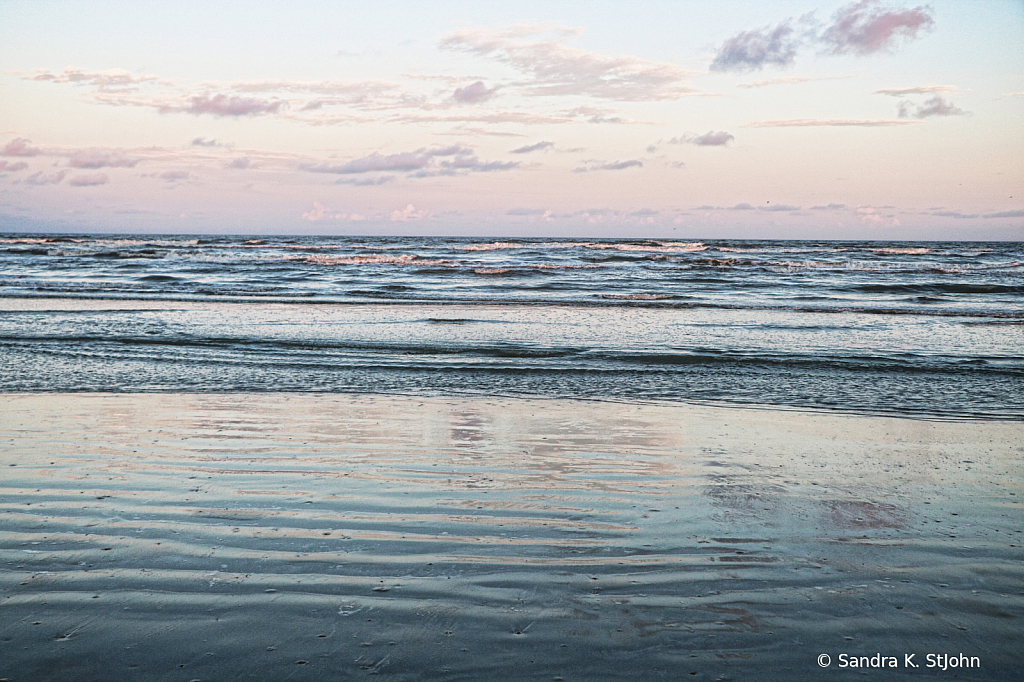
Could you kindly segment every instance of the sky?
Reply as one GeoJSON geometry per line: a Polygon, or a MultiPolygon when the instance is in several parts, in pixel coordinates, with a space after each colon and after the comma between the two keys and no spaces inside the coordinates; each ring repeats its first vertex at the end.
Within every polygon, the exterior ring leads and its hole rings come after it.
{"type": "Polygon", "coordinates": [[[169,233],[867,239],[1024,239],[1024,3],[1019,0],[904,2],[897,0],[674,1],[360,2],[132,2],[0,0],[0,230],[169,233]]]}

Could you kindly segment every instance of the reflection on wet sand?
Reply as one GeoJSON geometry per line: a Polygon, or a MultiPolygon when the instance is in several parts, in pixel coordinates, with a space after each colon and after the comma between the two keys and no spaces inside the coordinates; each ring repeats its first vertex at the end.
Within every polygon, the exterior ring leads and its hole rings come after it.
{"type": "Polygon", "coordinates": [[[820,676],[818,653],[964,653],[981,656],[986,666],[971,679],[1003,679],[1022,662],[1016,646],[1024,604],[1020,598],[1022,430],[1018,423],[951,423],[703,407],[518,400],[443,400],[373,395],[4,395],[0,502],[1,676],[16,679],[89,679],[115,671],[127,679],[341,679],[372,672],[388,679],[800,679],[820,676]]]}

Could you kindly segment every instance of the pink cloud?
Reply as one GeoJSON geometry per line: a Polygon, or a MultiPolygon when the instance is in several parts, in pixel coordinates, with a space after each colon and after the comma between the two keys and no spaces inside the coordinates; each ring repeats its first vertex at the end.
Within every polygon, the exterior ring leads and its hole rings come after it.
{"type": "Polygon", "coordinates": [[[0,171],[13,172],[24,170],[28,168],[28,164],[22,161],[11,163],[4,161],[0,161],[0,171]]]}
{"type": "Polygon", "coordinates": [[[313,208],[309,211],[302,214],[302,219],[312,222],[315,222],[324,219],[326,208],[321,202],[314,202],[313,208]]]}
{"type": "Polygon", "coordinates": [[[409,203],[405,209],[393,211],[390,215],[391,222],[407,222],[421,219],[429,215],[429,211],[425,210],[416,210],[413,204],[409,203]]]}
{"type": "Polygon", "coordinates": [[[231,116],[247,116],[277,113],[288,104],[282,100],[266,100],[222,94],[212,95],[205,94],[192,97],[189,105],[179,110],[196,115],[207,114],[224,117],[231,116]]]}
{"type": "Polygon", "coordinates": [[[28,176],[25,181],[30,184],[37,185],[57,184],[61,182],[67,174],[67,170],[62,170],[52,174],[44,174],[40,171],[28,176]]]}
{"type": "Polygon", "coordinates": [[[355,213],[348,214],[330,211],[325,205],[318,201],[314,201],[312,210],[302,213],[301,219],[311,222],[317,222],[323,220],[344,220],[357,222],[366,220],[366,216],[361,214],[355,213]]]}
{"type": "Polygon", "coordinates": [[[553,116],[520,111],[485,111],[481,113],[449,114],[444,115],[421,113],[397,116],[390,119],[391,122],[411,123],[470,123],[501,124],[510,123],[524,125],[536,125],[563,124],[572,122],[571,118],[553,116]]]}
{"type": "Polygon", "coordinates": [[[821,36],[822,42],[829,47],[833,54],[853,53],[859,56],[895,49],[900,40],[917,38],[918,33],[933,28],[934,22],[931,16],[931,8],[924,6],[904,10],[877,8],[878,0],[863,0],[839,9],[834,17],[834,22],[821,36]]]}
{"type": "Polygon", "coordinates": [[[710,131],[701,135],[691,133],[669,140],[670,144],[680,144],[684,143],[691,144],[698,146],[725,146],[736,138],[733,135],[725,131],[710,131]]]}
{"type": "Polygon", "coordinates": [[[579,173],[603,170],[613,170],[611,171],[623,170],[634,167],[642,167],[643,163],[639,160],[627,160],[601,164],[597,164],[586,167],[579,167],[573,170],[573,172],[579,173]]]}
{"type": "Polygon", "coordinates": [[[313,166],[306,166],[305,171],[340,174],[353,174],[386,171],[412,171],[421,169],[429,165],[434,155],[425,150],[419,150],[415,152],[405,152],[388,155],[382,155],[377,153],[340,164],[331,164],[325,163],[313,166]]]}
{"type": "Polygon", "coordinates": [[[185,171],[165,171],[156,176],[159,178],[170,182],[178,180],[183,180],[189,178],[190,176],[189,172],[185,171]]]}
{"type": "Polygon", "coordinates": [[[89,72],[84,69],[73,67],[68,67],[59,75],[51,73],[48,69],[38,70],[31,76],[27,76],[25,80],[50,81],[57,83],[75,83],[88,84],[99,87],[123,87],[140,83],[158,81],[158,77],[154,75],[137,75],[123,69],[112,69],[95,72],[89,72]]]}
{"type": "Polygon", "coordinates": [[[141,160],[127,157],[119,152],[107,152],[92,150],[75,152],[69,159],[69,165],[74,168],[91,169],[97,169],[107,167],[119,167],[132,168],[141,160]]]}
{"type": "Polygon", "coordinates": [[[40,149],[30,146],[30,140],[23,138],[15,138],[6,144],[0,151],[0,155],[7,156],[30,157],[36,156],[42,153],[40,149]]]}
{"type": "Polygon", "coordinates": [[[224,84],[208,83],[208,87],[225,87],[238,92],[284,92],[307,93],[344,97],[341,101],[352,103],[362,102],[368,99],[401,88],[396,82],[373,80],[351,81],[309,81],[275,80],[273,81],[237,81],[224,84]]]}
{"type": "Polygon", "coordinates": [[[197,137],[192,140],[191,144],[192,146],[209,147],[221,147],[226,145],[215,139],[209,139],[209,140],[204,137],[197,137]]]}
{"type": "Polygon", "coordinates": [[[453,175],[462,172],[486,172],[511,169],[517,166],[518,162],[481,161],[470,148],[460,145],[449,145],[444,147],[422,148],[413,152],[404,152],[388,155],[374,154],[339,164],[324,163],[304,166],[305,171],[345,175],[380,172],[409,172],[414,177],[429,177],[437,175],[453,175]]]}
{"type": "Polygon", "coordinates": [[[456,89],[451,98],[458,103],[469,104],[475,104],[484,102],[490,99],[497,93],[498,87],[488,89],[483,81],[477,81],[469,85],[456,89]]]}
{"type": "Polygon", "coordinates": [[[898,97],[907,95],[918,94],[924,94],[946,92],[953,92],[957,90],[957,87],[952,85],[929,85],[927,86],[918,86],[906,88],[892,88],[876,90],[875,93],[898,97]]]}
{"type": "Polygon", "coordinates": [[[449,34],[439,42],[439,48],[464,52],[498,61],[530,76],[532,80],[521,86],[526,95],[543,96],[584,95],[622,101],[648,101],[676,99],[696,91],[684,84],[693,73],[674,64],[649,61],[631,55],[609,56],[563,45],[553,40],[527,41],[522,38],[552,31],[550,27],[521,25],[502,30],[480,28],[462,29],[449,34]]]}
{"type": "Polygon", "coordinates": [[[884,215],[879,213],[875,208],[863,206],[856,209],[856,213],[863,224],[881,227],[896,227],[900,226],[900,221],[892,215],[884,215]]]}
{"type": "Polygon", "coordinates": [[[339,178],[334,184],[357,186],[375,186],[385,184],[395,179],[395,176],[387,175],[365,178],[355,177],[357,178],[339,178]]]}
{"type": "Polygon", "coordinates": [[[82,187],[87,186],[93,186],[105,184],[109,182],[109,177],[104,173],[95,173],[97,174],[80,175],[72,177],[69,181],[69,185],[82,187]]]}

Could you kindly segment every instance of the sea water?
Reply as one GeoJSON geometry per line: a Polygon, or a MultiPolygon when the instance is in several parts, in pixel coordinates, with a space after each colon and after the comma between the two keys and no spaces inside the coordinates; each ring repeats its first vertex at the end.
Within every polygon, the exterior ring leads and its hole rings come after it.
{"type": "Polygon", "coordinates": [[[889,242],[602,239],[598,240],[389,237],[277,237],[8,234],[0,243],[0,391],[235,392],[304,391],[732,403],[945,417],[1019,418],[1024,415],[1024,244],[1001,242],[889,242]]]}

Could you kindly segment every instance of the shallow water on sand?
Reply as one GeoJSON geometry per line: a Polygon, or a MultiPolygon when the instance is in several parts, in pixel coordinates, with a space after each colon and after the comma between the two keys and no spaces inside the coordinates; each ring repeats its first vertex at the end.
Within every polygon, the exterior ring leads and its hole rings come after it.
{"type": "Polygon", "coordinates": [[[355,679],[371,673],[388,680],[852,679],[864,670],[838,667],[840,654],[898,656],[900,669],[873,672],[887,679],[918,678],[922,673],[976,680],[1010,680],[1021,667],[1024,428],[1017,422],[950,422],[771,410],[522,399],[449,399],[266,393],[262,394],[4,395],[0,419],[0,636],[0,676],[15,680],[355,679]],[[978,656],[981,668],[940,671],[925,668],[927,653],[978,656]],[[904,654],[916,654],[917,670],[903,668],[904,654]],[[816,662],[823,652],[833,660],[827,673],[816,662]]]}

